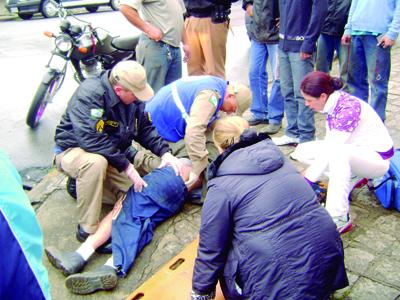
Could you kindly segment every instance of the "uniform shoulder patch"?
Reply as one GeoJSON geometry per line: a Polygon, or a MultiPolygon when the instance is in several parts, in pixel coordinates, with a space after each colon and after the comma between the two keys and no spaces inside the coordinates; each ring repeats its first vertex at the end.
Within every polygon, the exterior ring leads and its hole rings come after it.
{"type": "Polygon", "coordinates": [[[104,112],[104,109],[98,108],[94,109],[91,109],[90,112],[90,117],[93,119],[99,119],[103,116],[104,112]]]}
{"type": "Polygon", "coordinates": [[[102,131],[103,133],[105,123],[101,118],[96,124],[96,131],[101,133],[102,131]]]}
{"type": "Polygon", "coordinates": [[[214,95],[213,95],[209,98],[209,102],[216,107],[217,107],[218,103],[218,100],[216,96],[214,95]]]}

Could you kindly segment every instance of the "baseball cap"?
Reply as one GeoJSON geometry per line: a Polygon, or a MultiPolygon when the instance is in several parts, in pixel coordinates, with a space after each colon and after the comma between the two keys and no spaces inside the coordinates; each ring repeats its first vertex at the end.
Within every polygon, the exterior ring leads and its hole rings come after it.
{"type": "Polygon", "coordinates": [[[112,70],[111,75],[116,83],[129,90],[139,99],[143,101],[149,101],[153,97],[154,93],[153,89],[151,87],[147,82],[146,72],[142,65],[135,61],[129,60],[125,61],[122,61],[116,64],[112,70]]]}

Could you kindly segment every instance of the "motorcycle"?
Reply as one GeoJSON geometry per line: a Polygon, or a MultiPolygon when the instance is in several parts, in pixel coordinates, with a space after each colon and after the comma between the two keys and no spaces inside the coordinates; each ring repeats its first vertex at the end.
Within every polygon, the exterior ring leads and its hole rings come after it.
{"type": "Polygon", "coordinates": [[[139,39],[139,35],[127,37],[113,37],[105,29],[98,27],[94,28],[90,23],[78,18],[64,8],[61,3],[58,3],[53,0],[48,0],[54,3],[60,22],[59,26],[60,32],[57,34],[50,32],[43,33],[47,36],[54,39],[55,47],[51,52],[51,56],[46,66],[46,71],[39,85],[31,103],[26,119],[26,124],[33,129],[37,127],[48,104],[51,103],[54,96],[62,85],[66,74],[68,62],[70,63],[74,71],[74,78],[79,84],[87,78],[100,75],[105,70],[111,69],[118,61],[129,59],[135,59],[135,49],[139,39]],[[71,23],[70,19],[73,19],[76,24],[71,23]]]}

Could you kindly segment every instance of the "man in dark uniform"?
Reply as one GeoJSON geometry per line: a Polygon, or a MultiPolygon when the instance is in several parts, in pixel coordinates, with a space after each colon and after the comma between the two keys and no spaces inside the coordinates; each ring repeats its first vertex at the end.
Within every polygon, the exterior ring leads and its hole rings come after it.
{"type": "Polygon", "coordinates": [[[138,63],[133,61],[124,61],[119,63],[110,71],[106,71],[99,77],[87,79],[78,88],[73,95],[63,116],[60,123],[57,127],[55,137],[55,161],[57,168],[76,180],[77,199],[79,223],[76,236],[78,240],[83,241],[97,229],[103,200],[107,203],[114,204],[120,191],[125,192],[133,183],[135,191],[140,191],[147,185],[141,176],[159,166],[172,165],[178,176],[181,164],[170,152],[168,144],[161,138],[144,113],[144,101],[149,100],[153,95],[153,91],[147,82],[145,69],[138,63]],[[153,152],[139,148],[133,141],[153,152]]]}

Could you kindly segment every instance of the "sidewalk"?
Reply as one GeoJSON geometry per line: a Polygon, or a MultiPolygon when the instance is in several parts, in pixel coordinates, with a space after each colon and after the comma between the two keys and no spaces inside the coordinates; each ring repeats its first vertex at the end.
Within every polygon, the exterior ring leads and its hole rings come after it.
{"type": "MultiPolygon", "coordinates": [[[[353,231],[343,236],[346,265],[350,282],[349,287],[336,293],[334,299],[400,299],[400,212],[382,209],[367,188],[352,192],[351,214],[355,224],[353,231]]],[[[187,204],[181,213],[165,222],[157,229],[153,240],[140,255],[126,278],[120,279],[117,288],[111,292],[101,292],[86,296],[79,296],[69,293],[64,284],[65,277],[51,266],[44,257],[44,263],[49,273],[53,299],[123,299],[128,295],[197,236],[199,228],[201,207],[187,204]]],[[[65,176],[53,170],[28,194],[36,210],[43,231],[45,246],[53,245],[63,250],[74,250],[80,245],[74,235],[77,223],[76,212],[76,202],[65,191],[65,176]]],[[[387,125],[394,140],[396,148],[400,146],[400,134],[399,130],[400,116],[400,46],[395,46],[392,53],[392,69],[389,100],[387,111],[387,125]]],[[[243,26],[233,27],[234,36],[230,33],[228,48],[227,74],[237,80],[247,78],[246,63],[246,36],[243,26]]],[[[95,254],[85,269],[87,271],[105,263],[109,256],[95,254]]],[[[324,121],[322,115],[316,115],[317,136],[322,138],[324,134],[324,121]]],[[[282,147],[283,152],[287,155],[295,148],[282,147]]],[[[305,167],[297,164],[300,171],[305,167]]]]}

